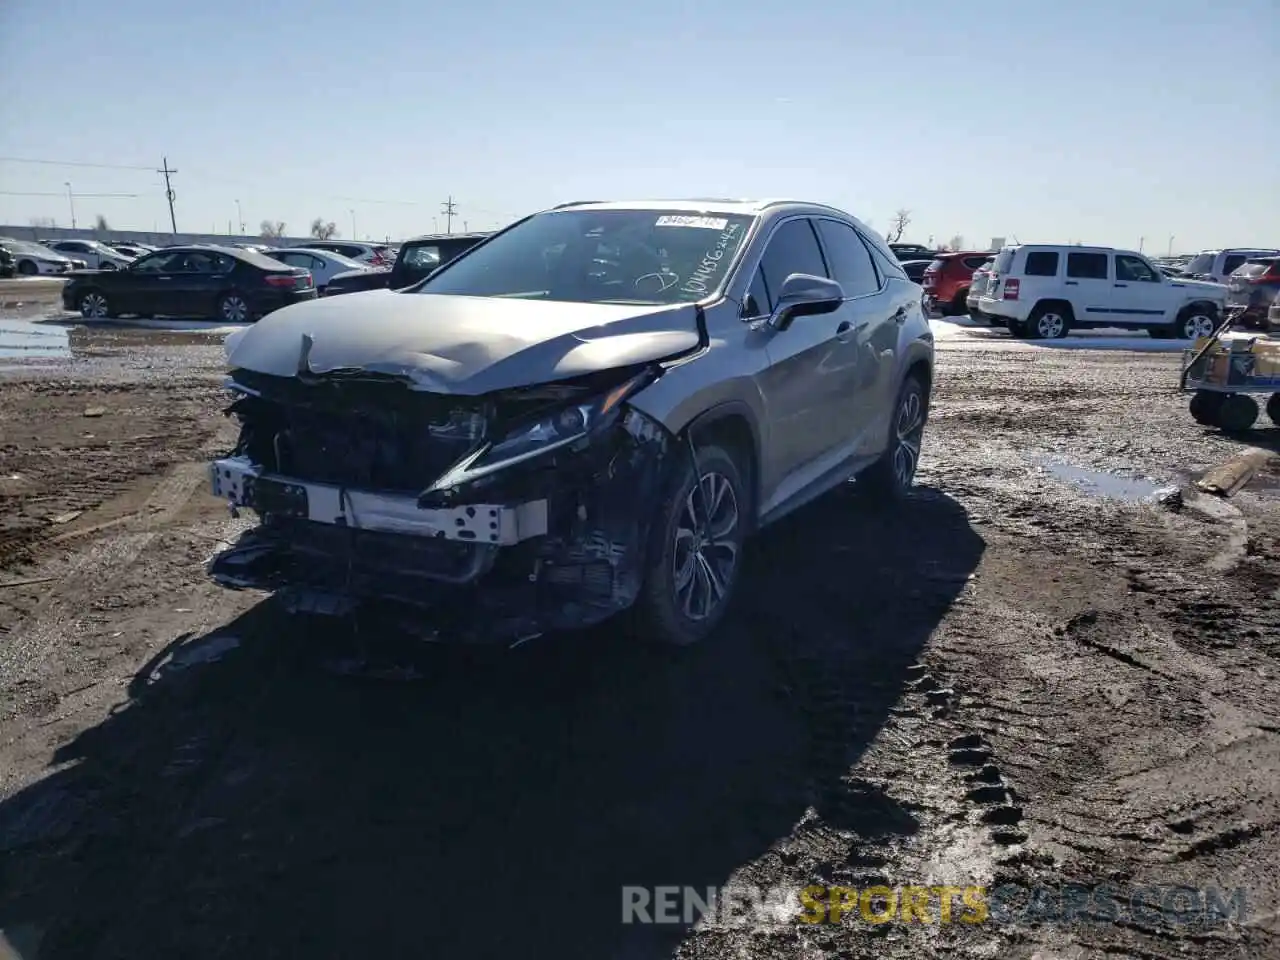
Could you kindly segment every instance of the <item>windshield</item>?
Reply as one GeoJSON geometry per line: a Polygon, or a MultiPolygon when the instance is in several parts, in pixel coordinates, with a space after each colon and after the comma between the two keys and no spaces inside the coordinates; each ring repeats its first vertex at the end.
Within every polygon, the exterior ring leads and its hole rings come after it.
{"type": "Polygon", "coordinates": [[[1014,255],[1014,250],[1010,248],[1006,248],[1001,250],[994,260],[991,266],[991,270],[995,273],[1002,274],[1007,274],[1012,264],[1014,255]]]}
{"type": "Polygon", "coordinates": [[[1186,273],[1190,274],[1211,273],[1214,264],[1215,254],[1211,253],[1201,253],[1192,258],[1188,264],[1183,268],[1186,273]]]}
{"type": "Polygon", "coordinates": [[[698,301],[720,290],[754,218],[746,215],[692,215],[674,210],[552,210],[532,217],[457,258],[415,290],[419,293],[518,298],[588,303],[672,304],[698,301]]]}

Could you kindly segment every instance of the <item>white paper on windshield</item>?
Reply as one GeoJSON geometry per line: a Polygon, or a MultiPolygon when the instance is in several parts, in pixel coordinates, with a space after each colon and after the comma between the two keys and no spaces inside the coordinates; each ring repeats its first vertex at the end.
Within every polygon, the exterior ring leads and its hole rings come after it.
{"type": "Polygon", "coordinates": [[[722,231],[728,226],[728,220],[724,218],[678,215],[662,215],[656,221],[654,226],[688,227],[722,231]]]}

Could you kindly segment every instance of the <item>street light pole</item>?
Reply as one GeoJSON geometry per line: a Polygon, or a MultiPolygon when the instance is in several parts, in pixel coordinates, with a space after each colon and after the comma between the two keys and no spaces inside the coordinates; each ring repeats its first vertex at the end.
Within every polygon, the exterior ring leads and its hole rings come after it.
{"type": "Polygon", "coordinates": [[[76,220],[74,208],[74,202],[72,190],[72,184],[69,182],[65,182],[70,208],[71,224],[71,228],[76,230],[76,220]]]}
{"type": "Polygon", "coordinates": [[[352,240],[357,240],[358,238],[356,227],[355,213],[353,208],[349,208],[349,213],[351,217],[352,229],[352,240]]]}
{"type": "Polygon", "coordinates": [[[238,221],[240,233],[243,236],[245,228],[241,206],[241,202],[236,198],[235,203],[237,207],[238,221]]]}

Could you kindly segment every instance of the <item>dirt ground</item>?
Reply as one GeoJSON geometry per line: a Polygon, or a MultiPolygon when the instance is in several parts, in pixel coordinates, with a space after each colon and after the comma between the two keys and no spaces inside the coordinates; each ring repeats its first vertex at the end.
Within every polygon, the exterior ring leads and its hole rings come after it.
{"type": "Polygon", "coordinates": [[[646,648],[616,628],[540,639],[511,650],[415,650],[413,681],[355,678],[332,669],[332,658],[389,640],[373,625],[291,620],[257,594],[225,592],[205,582],[202,563],[244,524],[205,493],[204,461],[229,443],[216,340],[196,336],[72,331],[74,362],[30,365],[0,373],[0,931],[25,958],[334,957],[763,958],[767,957],[1276,958],[1280,877],[1280,472],[1272,463],[1228,501],[1195,493],[1193,479],[1251,446],[1280,449],[1280,429],[1233,440],[1194,426],[1175,392],[1176,355],[1031,348],[996,339],[943,342],[918,495],[899,513],[871,513],[851,491],[833,494],[760,536],[732,620],[704,646],[677,654],[646,648]],[[984,922],[870,922],[855,909],[841,923],[623,924],[624,886],[763,887],[977,886],[1018,893],[984,922]],[[1160,892],[1174,886],[1245,892],[1247,907],[1222,924],[1171,913],[1160,892]],[[1122,471],[1183,487],[1181,504],[1098,497],[1082,471],[1122,471]],[[1034,897],[1074,885],[1118,887],[1120,910],[1057,916],[1034,897]]]}

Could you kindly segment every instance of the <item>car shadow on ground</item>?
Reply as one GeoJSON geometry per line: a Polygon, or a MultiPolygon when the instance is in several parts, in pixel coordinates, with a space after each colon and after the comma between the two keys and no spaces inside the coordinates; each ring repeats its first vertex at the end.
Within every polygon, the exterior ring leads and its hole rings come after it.
{"type": "Polygon", "coordinates": [[[667,956],[687,930],[621,923],[624,885],[722,885],[742,865],[787,838],[807,809],[862,838],[914,832],[915,815],[882,792],[853,792],[841,778],[876,736],[926,642],[980,560],[984,546],[956,501],[923,487],[901,511],[873,511],[850,489],[829,496],[766,531],[753,545],[732,619],[700,647],[675,652],[647,647],[616,626],[538,640],[510,651],[433,648],[416,663],[425,676],[412,684],[355,680],[322,670],[323,651],[342,651],[350,641],[346,626],[301,625],[266,602],[204,638],[182,638],[140,672],[117,711],[57,751],[58,770],[0,805],[0,928],[24,924],[45,934],[40,958],[305,956],[592,957],[667,956]]]}

